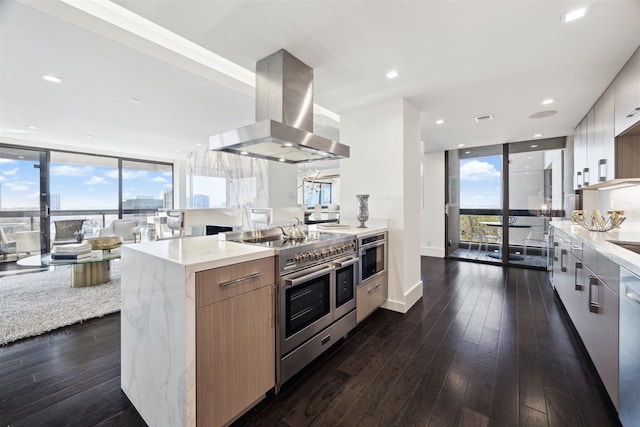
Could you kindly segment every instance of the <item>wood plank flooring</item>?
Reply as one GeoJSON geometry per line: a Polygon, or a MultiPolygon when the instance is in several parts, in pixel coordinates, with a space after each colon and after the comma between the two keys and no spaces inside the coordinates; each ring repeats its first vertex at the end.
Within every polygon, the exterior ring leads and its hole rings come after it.
{"type": "MultiPolygon", "coordinates": [[[[615,426],[619,424],[615,411],[572,327],[568,326],[564,311],[550,286],[545,272],[423,257],[421,262],[425,296],[406,315],[379,309],[335,347],[286,384],[278,396],[271,395],[234,424],[253,426],[415,426],[615,426]]],[[[131,426],[145,425],[120,388],[120,314],[115,314],[0,347],[0,426],[72,425],[131,426]]]]}

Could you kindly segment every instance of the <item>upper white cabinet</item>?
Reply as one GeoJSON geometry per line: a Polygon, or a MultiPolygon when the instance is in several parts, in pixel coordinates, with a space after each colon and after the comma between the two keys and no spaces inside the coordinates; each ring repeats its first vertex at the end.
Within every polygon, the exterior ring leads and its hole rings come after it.
{"type": "Polygon", "coordinates": [[[590,184],[595,184],[609,180],[614,179],[615,169],[615,145],[614,122],[614,91],[613,86],[609,86],[594,106],[593,137],[589,145],[588,165],[590,172],[590,184]]]}
{"type": "Polygon", "coordinates": [[[640,120],[640,50],[637,50],[620,72],[614,81],[615,99],[615,135],[618,136],[640,120]]]}
{"type": "Polygon", "coordinates": [[[614,88],[610,85],[574,131],[574,188],[577,189],[615,178],[615,147],[614,124],[614,88]]]}

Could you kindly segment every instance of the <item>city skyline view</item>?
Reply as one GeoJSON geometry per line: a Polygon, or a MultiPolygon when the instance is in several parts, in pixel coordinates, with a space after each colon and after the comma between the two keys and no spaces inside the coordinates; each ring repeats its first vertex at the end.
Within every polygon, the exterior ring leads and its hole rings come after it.
{"type": "MultiPolygon", "coordinates": [[[[51,162],[50,167],[50,195],[59,195],[60,210],[93,209],[118,209],[118,167],[110,167],[51,162]]],[[[0,159],[0,209],[20,209],[37,210],[39,206],[40,181],[39,169],[35,167],[39,162],[29,160],[0,159]]],[[[163,190],[172,188],[172,171],[158,171],[127,168],[122,171],[123,185],[123,200],[139,198],[161,199],[163,190]]]]}

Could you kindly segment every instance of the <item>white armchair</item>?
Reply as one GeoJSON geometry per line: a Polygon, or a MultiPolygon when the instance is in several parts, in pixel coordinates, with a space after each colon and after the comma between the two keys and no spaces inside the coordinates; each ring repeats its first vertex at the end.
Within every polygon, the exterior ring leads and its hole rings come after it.
{"type": "Polygon", "coordinates": [[[116,219],[108,226],[99,230],[98,235],[101,236],[118,236],[122,238],[125,243],[135,243],[140,232],[138,219],[116,219]]]}

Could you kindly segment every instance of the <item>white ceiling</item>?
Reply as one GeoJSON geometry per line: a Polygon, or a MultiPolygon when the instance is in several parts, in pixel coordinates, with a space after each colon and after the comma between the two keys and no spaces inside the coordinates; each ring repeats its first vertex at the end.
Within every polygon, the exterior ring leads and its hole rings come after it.
{"type": "MultiPolygon", "coordinates": [[[[256,61],[284,47],[315,70],[315,102],[342,116],[361,107],[405,97],[422,112],[422,136],[427,151],[456,148],[458,144],[476,146],[532,139],[537,132],[548,138],[569,134],[640,44],[640,2],[636,0],[569,1],[562,0],[466,1],[158,1],[116,0],[116,3],[253,72],[256,61]],[[561,14],[583,5],[589,6],[587,17],[569,24],[560,24],[561,14]],[[528,119],[531,114],[552,108],[559,113],[545,119],[528,119]],[[474,116],[493,114],[493,122],[475,123],[474,116]],[[390,81],[383,74],[394,68],[402,75],[390,81]],[[557,99],[550,107],[540,104],[545,97],[557,99]],[[434,123],[439,118],[446,120],[442,126],[434,123]]],[[[183,158],[186,152],[207,147],[210,136],[254,121],[253,88],[128,33],[55,0],[0,1],[0,135],[5,142],[34,141],[38,144],[166,159],[183,158]],[[40,80],[43,73],[55,74],[64,80],[59,86],[40,80]]],[[[318,132],[331,136],[331,121],[317,118],[318,132]]]]}

